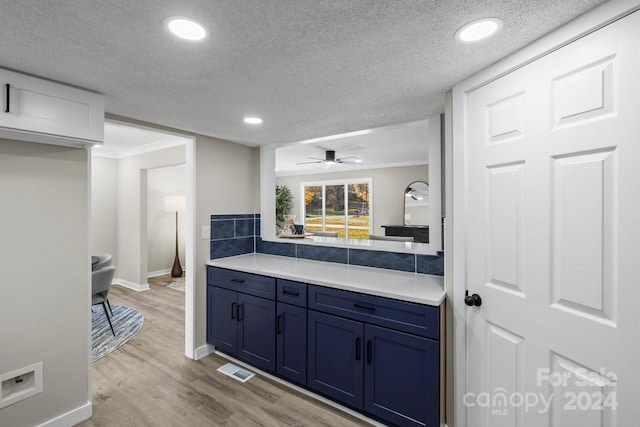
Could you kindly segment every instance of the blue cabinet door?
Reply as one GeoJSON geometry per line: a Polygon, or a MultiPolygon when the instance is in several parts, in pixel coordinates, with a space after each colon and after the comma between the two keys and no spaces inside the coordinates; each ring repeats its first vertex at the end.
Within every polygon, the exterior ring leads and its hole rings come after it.
{"type": "Polygon", "coordinates": [[[439,345],[437,341],[370,325],[365,325],[365,390],[364,407],[365,411],[400,426],[421,426],[434,427],[439,426],[439,345]]]}
{"type": "Polygon", "coordinates": [[[254,296],[238,293],[237,298],[238,310],[237,314],[238,322],[238,349],[237,354],[238,358],[258,368],[273,372],[275,371],[276,352],[275,321],[275,301],[268,300],[254,296]]]}
{"type": "Polygon", "coordinates": [[[362,410],[363,406],[363,362],[364,356],[363,323],[309,310],[308,315],[308,377],[307,386],[311,389],[326,395],[354,408],[362,410]]]}
{"type": "Polygon", "coordinates": [[[306,385],[307,369],[307,308],[277,302],[277,318],[276,322],[277,342],[277,363],[276,372],[282,376],[301,385],[306,385]]]}
{"type": "Polygon", "coordinates": [[[237,296],[236,292],[212,286],[207,286],[208,304],[208,342],[213,345],[219,350],[235,356],[237,351],[237,296]]]}

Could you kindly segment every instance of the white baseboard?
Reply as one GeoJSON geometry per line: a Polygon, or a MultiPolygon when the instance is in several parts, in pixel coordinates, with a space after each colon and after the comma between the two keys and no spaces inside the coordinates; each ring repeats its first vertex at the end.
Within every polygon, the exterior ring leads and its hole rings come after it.
{"type": "Polygon", "coordinates": [[[114,284],[133,290],[138,292],[143,291],[149,290],[149,284],[147,283],[141,284],[137,284],[123,279],[118,278],[114,279],[113,284],[114,284]]]}
{"type": "Polygon", "coordinates": [[[170,273],[171,271],[171,269],[162,269],[164,270],[160,270],[149,272],[147,274],[147,278],[155,277],[165,275],[170,273]]]}
{"type": "Polygon", "coordinates": [[[365,421],[377,427],[385,427],[385,424],[382,424],[360,413],[308,390],[300,387],[280,378],[270,374],[243,362],[233,357],[215,350],[214,353],[240,366],[264,376],[278,383],[286,386],[335,408],[352,416],[365,421]]]}
{"type": "MultiPolygon", "coordinates": [[[[171,273],[171,269],[166,269],[162,270],[159,270],[147,273],[147,278],[155,277],[169,274],[171,273]]],[[[186,268],[183,267],[182,272],[183,270],[183,275],[186,274],[186,268]]]]}
{"type": "Polygon", "coordinates": [[[73,426],[92,417],[92,403],[88,401],[83,405],[57,417],[43,423],[37,427],[66,427],[73,426]]]}
{"type": "Polygon", "coordinates": [[[197,360],[215,352],[215,347],[210,344],[206,344],[204,345],[196,348],[194,354],[194,360],[197,360]]]}

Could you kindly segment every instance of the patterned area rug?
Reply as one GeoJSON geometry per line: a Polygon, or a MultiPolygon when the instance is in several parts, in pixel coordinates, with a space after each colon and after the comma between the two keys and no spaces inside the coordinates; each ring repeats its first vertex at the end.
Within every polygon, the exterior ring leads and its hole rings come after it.
{"type": "Polygon", "coordinates": [[[167,275],[158,276],[147,279],[149,283],[167,287],[181,292],[185,292],[185,276],[180,277],[176,278],[171,277],[168,273],[167,275]]]}
{"type": "Polygon", "coordinates": [[[112,305],[113,313],[111,319],[116,336],[114,337],[110,328],[102,306],[98,305],[92,307],[92,363],[120,347],[137,335],[143,325],[144,317],[141,313],[134,309],[128,307],[112,305]]]}

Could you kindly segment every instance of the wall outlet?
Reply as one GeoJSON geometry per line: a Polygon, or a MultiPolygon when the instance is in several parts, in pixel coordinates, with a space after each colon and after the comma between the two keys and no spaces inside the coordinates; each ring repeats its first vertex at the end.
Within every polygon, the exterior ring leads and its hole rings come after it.
{"type": "Polygon", "coordinates": [[[38,363],[25,367],[0,375],[0,409],[30,397],[43,391],[43,366],[42,361],[38,363]]]}
{"type": "Polygon", "coordinates": [[[205,240],[209,240],[210,239],[211,231],[211,227],[209,226],[202,226],[201,237],[201,239],[205,240]]]}

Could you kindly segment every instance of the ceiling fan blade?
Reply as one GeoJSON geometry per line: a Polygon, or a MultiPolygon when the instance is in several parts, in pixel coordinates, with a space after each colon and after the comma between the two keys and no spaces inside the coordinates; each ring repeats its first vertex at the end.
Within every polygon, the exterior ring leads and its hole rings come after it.
{"type": "Polygon", "coordinates": [[[308,164],[313,164],[324,163],[324,160],[315,160],[317,161],[304,162],[300,162],[296,163],[297,165],[308,164]]]}
{"type": "Polygon", "coordinates": [[[362,163],[360,162],[344,161],[339,162],[343,164],[355,165],[362,166],[362,163]]]}

